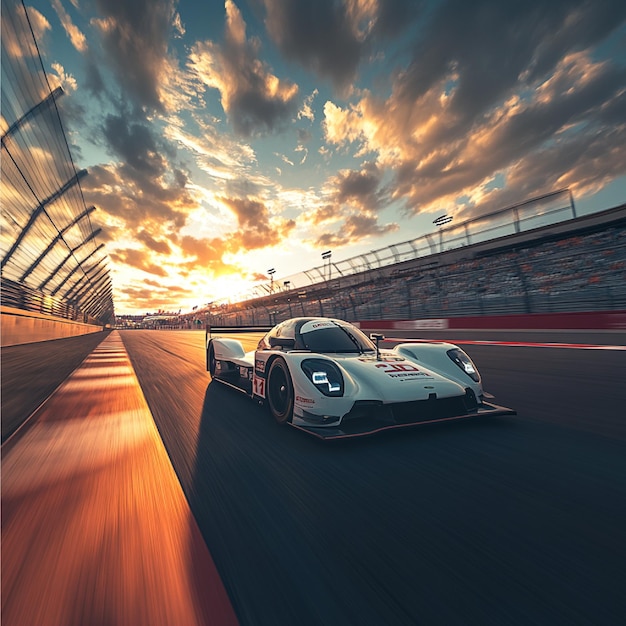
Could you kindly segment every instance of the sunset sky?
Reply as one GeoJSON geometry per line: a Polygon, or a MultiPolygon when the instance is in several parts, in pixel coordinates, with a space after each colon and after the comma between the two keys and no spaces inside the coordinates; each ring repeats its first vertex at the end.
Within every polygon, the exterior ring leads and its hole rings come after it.
{"type": "Polygon", "coordinates": [[[66,93],[59,101],[76,166],[90,170],[82,185],[86,203],[98,207],[94,217],[110,259],[116,312],[141,314],[158,310],[183,311],[247,290],[274,268],[276,281],[322,263],[320,253],[331,248],[334,261],[434,231],[433,219],[445,212],[459,221],[566,187],[572,190],[579,214],[606,209],[626,201],[626,1],[530,0],[519,2],[496,0],[226,0],[37,0],[26,4],[52,86],[61,85],[66,93]]]}

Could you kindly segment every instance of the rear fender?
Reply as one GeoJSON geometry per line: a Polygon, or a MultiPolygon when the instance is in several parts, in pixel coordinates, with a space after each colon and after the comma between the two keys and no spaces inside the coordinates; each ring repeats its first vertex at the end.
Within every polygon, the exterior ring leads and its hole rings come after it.
{"type": "Polygon", "coordinates": [[[243,346],[240,341],[234,339],[224,338],[212,338],[209,343],[213,346],[215,354],[215,359],[223,361],[236,361],[244,358],[245,354],[243,346]]]}

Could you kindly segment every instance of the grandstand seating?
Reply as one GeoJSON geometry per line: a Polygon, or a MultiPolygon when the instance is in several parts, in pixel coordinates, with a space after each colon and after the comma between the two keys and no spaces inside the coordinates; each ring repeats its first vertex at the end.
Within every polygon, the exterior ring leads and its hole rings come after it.
{"type": "Polygon", "coordinates": [[[467,247],[466,258],[453,258],[445,253],[385,268],[380,268],[310,286],[305,292],[288,291],[234,304],[214,306],[206,312],[213,323],[243,324],[262,324],[273,323],[298,315],[325,315],[351,320],[376,319],[409,319],[468,316],[472,315],[617,310],[626,308],[626,224],[621,223],[595,232],[577,233],[557,238],[551,237],[516,245],[514,241],[496,251],[485,253],[467,247]]]}

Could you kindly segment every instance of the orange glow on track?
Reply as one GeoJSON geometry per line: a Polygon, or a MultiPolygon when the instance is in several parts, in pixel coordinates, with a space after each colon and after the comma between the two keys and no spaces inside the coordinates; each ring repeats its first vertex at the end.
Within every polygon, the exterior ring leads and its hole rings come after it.
{"type": "Polygon", "coordinates": [[[71,625],[99,624],[168,625],[237,624],[236,616],[174,472],[118,333],[114,331],[41,408],[30,426],[2,449],[2,616],[4,624],[71,625]]]}

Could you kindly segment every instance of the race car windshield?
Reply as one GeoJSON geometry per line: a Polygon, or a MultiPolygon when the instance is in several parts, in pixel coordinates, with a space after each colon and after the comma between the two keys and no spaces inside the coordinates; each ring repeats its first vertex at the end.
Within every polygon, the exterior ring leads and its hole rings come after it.
{"type": "Polygon", "coordinates": [[[362,353],[366,351],[374,351],[374,347],[361,332],[356,329],[350,329],[339,326],[326,327],[302,334],[302,339],[306,349],[316,352],[325,353],[362,353]]]}

